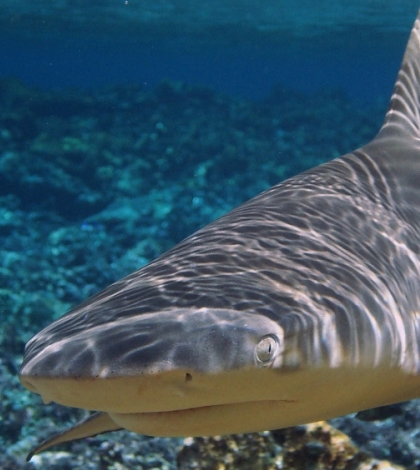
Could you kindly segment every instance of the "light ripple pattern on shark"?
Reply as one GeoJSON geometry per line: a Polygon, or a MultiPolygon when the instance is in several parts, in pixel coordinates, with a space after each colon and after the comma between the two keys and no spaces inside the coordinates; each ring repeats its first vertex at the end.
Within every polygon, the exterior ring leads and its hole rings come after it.
{"type": "Polygon", "coordinates": [[[28,456],[56,444],[123,427],[150,435],[204,435],[273,429],[331,417],[420,396],[420,74],[420,15],[412,30],[383,127],[375,139],[362,148],[280,183],[200,230],[145,267],[108,287],[44,329],[28,342],[20,375],[23,384],[49,401],[99,412],[39,445],[28,456]]]}

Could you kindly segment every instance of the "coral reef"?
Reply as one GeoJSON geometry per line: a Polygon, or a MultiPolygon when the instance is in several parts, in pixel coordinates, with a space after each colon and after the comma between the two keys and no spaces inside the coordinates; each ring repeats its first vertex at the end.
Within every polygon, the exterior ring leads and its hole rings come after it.
{"type": "Polygon", "coordinates": [[[349,437],[326,422],[318,422],[283,430],[254,434],[232,435],[234,436],[186,439],[177,457],[178,469],[183,470],[277,470],[283,469],[294,470],[373,470],[388,469],[403,470],[401,466],[385,461],[380,461],[360,450],[353,444],[349,437]]]}

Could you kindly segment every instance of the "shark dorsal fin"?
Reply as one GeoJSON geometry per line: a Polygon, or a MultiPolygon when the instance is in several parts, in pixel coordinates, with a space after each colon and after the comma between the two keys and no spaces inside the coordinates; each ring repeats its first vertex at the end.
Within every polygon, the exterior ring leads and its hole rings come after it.
{"type": "Polygon", "coordinates": [[[388,111],[385,117],[384,123],[377,137],[406,138],[420,140],[420,11],[411,32],[400,69],[395,84],[388,111]]]}

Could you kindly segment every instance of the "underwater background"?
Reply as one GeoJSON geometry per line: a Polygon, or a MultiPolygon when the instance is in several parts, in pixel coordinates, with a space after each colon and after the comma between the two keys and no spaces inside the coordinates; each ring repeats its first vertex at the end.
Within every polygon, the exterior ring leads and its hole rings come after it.
{"type": "Polygon", "coordinates": [[[24,462],[27,453],[34,444],[83,417],[85,412],[43,402],[20,385],[17,376],[25,343],[39,330],[93,293],[140,267],[200,227],[277,182],[361,146],[374,136],[381,125],[412,23],[419,6],[418,0],[322,0],[316,1],[256,0],[155,0],[89,1],[2,0],[0,7],[0,469],[208,469],[229,469],[420,468],[420,403],[413,401],[309,426],[265,433],[207,439],[161,439],[119,432],[64,445],[24,462]]]}

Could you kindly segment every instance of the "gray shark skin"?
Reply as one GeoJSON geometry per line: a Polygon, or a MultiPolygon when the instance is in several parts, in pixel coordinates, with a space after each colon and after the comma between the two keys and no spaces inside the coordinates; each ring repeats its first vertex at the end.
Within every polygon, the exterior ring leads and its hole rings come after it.
{"type": "Polygon", "coordinates": [[[289,426],[420,396],[420,14],[413,28],[384,123],[376,138],[360,149],[280,183],[202,229],[142,269],[118,281],[51,324],[28,342],[20,374],[22,383],[48,401],[100,411],[87,420],[39,445],[28,457],[55,444],[122,427],[151,435],[192,435],[252,431],[289,426]]]}

